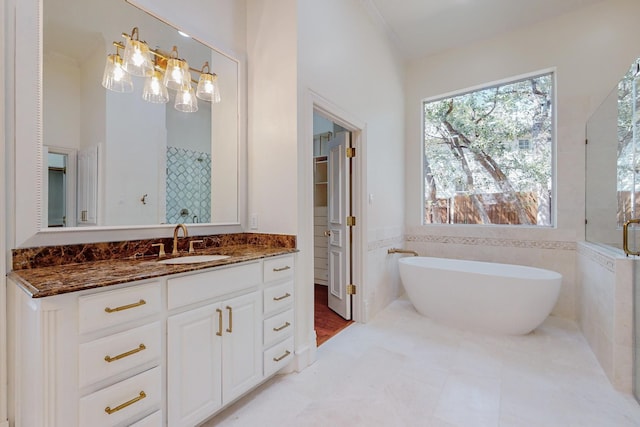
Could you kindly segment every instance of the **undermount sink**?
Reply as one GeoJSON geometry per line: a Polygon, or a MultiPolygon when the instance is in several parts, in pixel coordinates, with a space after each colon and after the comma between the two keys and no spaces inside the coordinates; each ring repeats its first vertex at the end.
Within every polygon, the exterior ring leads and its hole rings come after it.
{"type": "Polygon", "coordinates": [[[174,258],[161,260],[157,263],[170,265],[179,264],[187,264],[208,262],[221,260],[226,259],[231,257],[227,255],[194,255],[192,256],[185,256],[174,258]]]}

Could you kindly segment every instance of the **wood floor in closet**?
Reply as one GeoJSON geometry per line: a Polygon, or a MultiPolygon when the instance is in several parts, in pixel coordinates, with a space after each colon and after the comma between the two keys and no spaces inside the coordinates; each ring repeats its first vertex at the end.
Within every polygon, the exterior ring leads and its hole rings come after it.
{"type": "Polygon", "coordinates": [[[319,346],[352,323],[352,321],[344,319],[329,308],[327,303],[328,299],[328,287],[326,286],[315,284],[314,298],[314,310],[315,328],[317,336],[317,345],[319,346]]]}

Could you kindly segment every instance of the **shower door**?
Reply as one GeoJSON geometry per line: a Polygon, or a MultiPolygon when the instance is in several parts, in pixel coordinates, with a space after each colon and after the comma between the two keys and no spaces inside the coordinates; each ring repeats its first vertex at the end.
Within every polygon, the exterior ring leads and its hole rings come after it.
{"type": "Polygon", "coordinates": [[[638,242],[640,221],[640,209],[637,205],[640,200],[640,99],[639,95],[640,75],[640,59],[632,67],[621,81],[618,88],[618,221],[623,220],[623,249],[626,255],[633,258],[633,307],[634,315],[633,333],[634,337],[633,366],[633,391],[636,398],[640,403],[640,260],[640,246],[638,242]]]}

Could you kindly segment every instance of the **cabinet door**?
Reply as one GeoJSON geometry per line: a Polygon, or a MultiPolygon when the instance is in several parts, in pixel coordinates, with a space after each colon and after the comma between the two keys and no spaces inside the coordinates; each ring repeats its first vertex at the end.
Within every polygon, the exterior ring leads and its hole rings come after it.
{"type": "Polygon", "coordinates": [[[257,291],[252,293],[228,300],[222,303],[222,307],[225,312],[224,320],[225,326],[223,337],[223,397],[224,403],[231,401],[258,383],[262,378],[262,330],[261,309],[262,299],[261,292],[257,291]]]}
{"type": "Polygon", "coordinates": [[[168,321],[167,358],[168,367],[167,378],[168,425],[174,427],[195,425],[214,413],[222,404],[221,351],[222,337],[218,335],[222,331],[222,325],[219,321],[222,314],[220,303],[207,306],[169,317],[168,321]]]}

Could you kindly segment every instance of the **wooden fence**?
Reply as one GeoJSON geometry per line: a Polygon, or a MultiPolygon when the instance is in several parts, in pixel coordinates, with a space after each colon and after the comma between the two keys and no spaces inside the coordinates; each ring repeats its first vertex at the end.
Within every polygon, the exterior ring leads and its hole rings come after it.
{"type": "MultiPolygon", "coordinates": [[[[425,223],[476,224],[482,224],[481,218],[469,195],[463,194],[457,194],[452,198],[438,198],[435,202],[427,201],[425,208],[425,223]]],[[[512,202],[506,201],[503,193],[480,194],[478,196],[492,224],[520,224],[517,213],[512,202]]],[[[538,194],[530,193],[517,193],[517,196],[525,208],[531,224],[535,225],[537,221],[538,207],[538,194]]]]}

